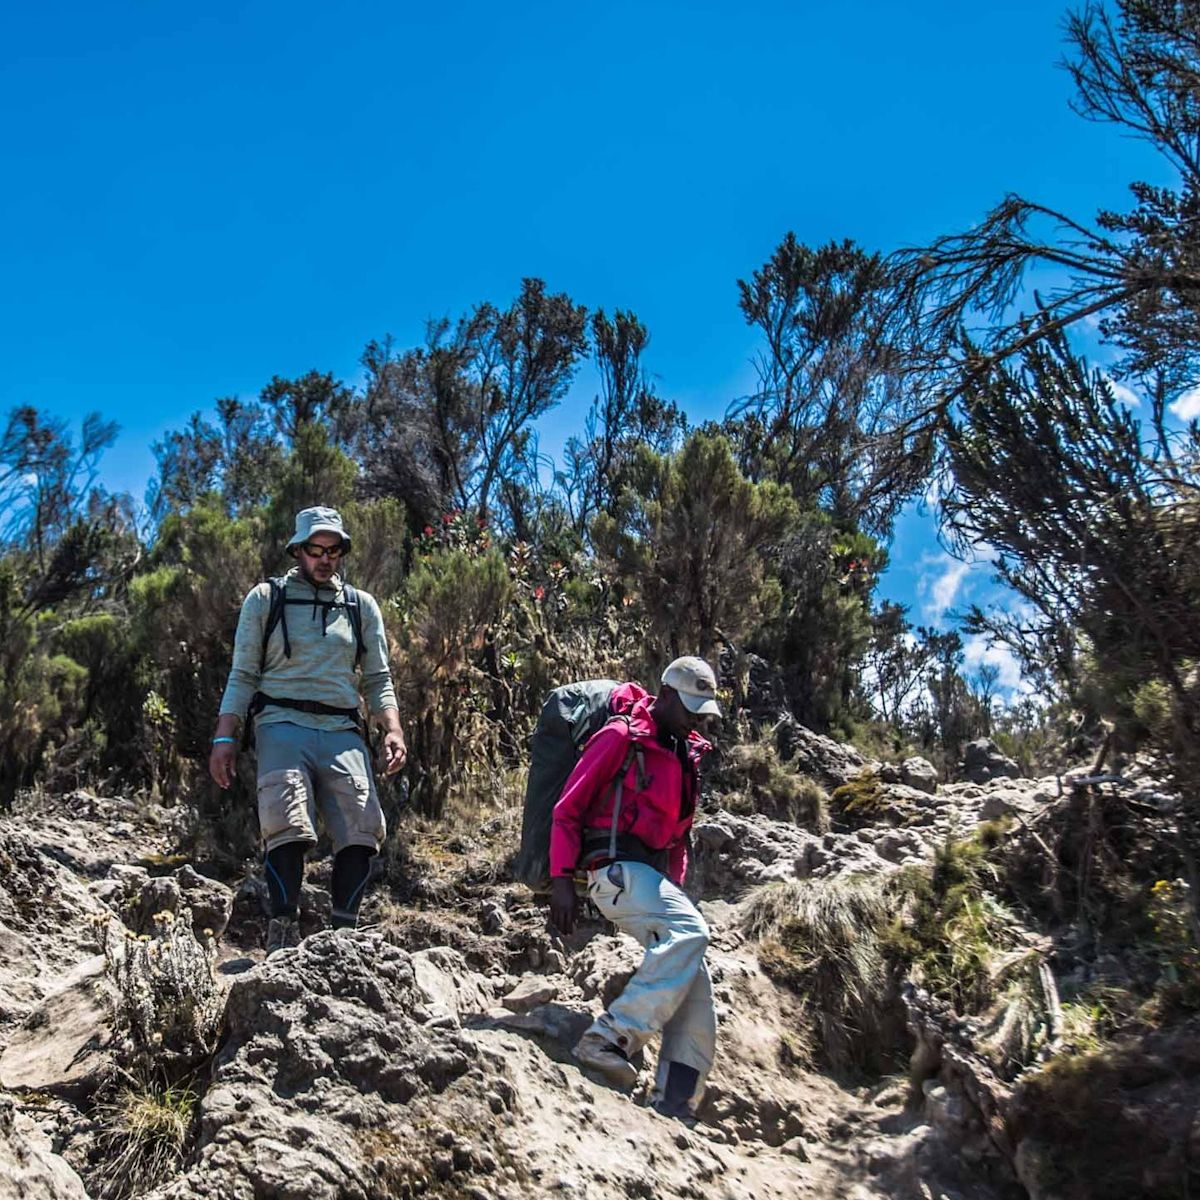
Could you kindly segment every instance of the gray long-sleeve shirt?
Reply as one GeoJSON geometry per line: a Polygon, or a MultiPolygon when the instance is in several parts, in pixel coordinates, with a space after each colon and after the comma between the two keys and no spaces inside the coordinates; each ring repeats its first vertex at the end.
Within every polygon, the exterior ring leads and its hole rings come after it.
{"type": "MultiPolygon", "coordinates": [[[[320,602],[341,598],[342,582],[337,576],[317,590],[293,567],[284,578],[287,598],[319,602],[310,605],[287,604],[285,610],[291,657],[285,656],[282,623],[272,631],[261,672],[262,640],[270,609],[270,584],[263,581],[248,593],[243,603],[236,633],[232,666],[220,708],[221,714],[233,714],[243,719],[255,691],[284,698],[312,700],[338,708],[355,708],[359,705],[358,678],[355,669],[356,647],[352,623],[344,608],[324,609],[320,602]]],[[[365,649],[361,662],[362,690],[373,713],[398,707],[390,675],[387,646],[379,604],[369,593],[358,591],[365,649]]],[[[255,718],[259,725],[283,721],[318,729],[339,730],[355,727],[348,718],[269,706],[255,718]]]]}

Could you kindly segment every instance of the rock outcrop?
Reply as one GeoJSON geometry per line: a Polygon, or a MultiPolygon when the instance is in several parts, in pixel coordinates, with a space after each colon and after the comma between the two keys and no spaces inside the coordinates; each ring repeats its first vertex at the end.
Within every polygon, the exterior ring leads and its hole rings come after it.
{"type": "Polygon", "coordinates": [[[6,1041],[6,1032],[25,1017],[60,982],[65,974],[96,953],[93,921],[105,921],[112,913],[73,872],[38,849],[35,840],[13,822],[0,822],[0,1047],[6,1041]]]}
{"type": "MultiPolygon", "coordinates": [[[[160,1200],[233,1200],[270,1195],[350,1200],[421,1195],[508,1199],[582,1191],[603,1199],[631,1196],[697,1197],[708,1182],[722,1178],[721,1195],[748,1199],[755,1195],[803,1193],[795,1154],[742,1158],[556,1063],[566,1045],[542,1045],[465,1006],[433,1012],[429,995],[467,997],[464,963],[444,954],[426,959],[424,985],[415,957],[369,933],[320,933],[232,983],[227,1006],[227,1039],[201,1107],[198,1155],[188,1173],[154,1195],[160,1200]],[[429,971],[443,973],[442,983],[431,985],[429,971]]],[[[744,1017],[765,1058],[729,1055],[743,1073],[738,1087],[716,1087],[712,1101],[718,1121],[757,1136],[768,1123],[770,1141],[779,1146],[805,1128],[794,1112],[795,1096],[772,1097],[761,1087],[745,1092],[756,1070],[768,1069],[773,1051],[751,1009],[744,1017]]]]}
{"type": "Polygon", "coordinates": [[[885,874],[897,868],[925,863],[948,838],[966,837],[982,823],[1003,816],[1028,816],[1049,804],[1059,792],[1056,777],[1041,779],[1000,779],[984,785],[967,783],[947,785],[931,792],[902,784],[879,782],[876,811],[884,815],[853,829],[842,828],[819,834],[760,815],[740,816],[724,811],[707,812],[698,818],[693,833],[695,876],[688,884],[693,893],[710,898],[736,898],[753,886],[777,880],[838,877],[854,874],[885,874]]]}
{"type": "Polygon", "coordinates": [[[84,1101],[116,1075],[117,1066],[114,1050],[116,1036],[113,1024],[116,1005],[115,988],[107,973],[105,955],[98,955],[86,961],[60,980],[14,1033],[0,1058],[0,1088],[45,1093],[84,1101]]]}
{"type": "Polygon", "coordinates": [[[0,1097],[0,1197],[15,1200],[87,1200],[87,1193],[80,1178],[61,1157],[53,1152],[49,1138],[37,1128],[30,1119],[17,1111],[12,1101],[0,1097]]]}
{"type": "Polygon", "coordinates": [[[775,726],[774,737],[780,757],[799,773],[808,775],[827,788],[839,786],[854,778],[871,764],[853,747],[817,733],[801,725],[788,715],[775,726]]]}

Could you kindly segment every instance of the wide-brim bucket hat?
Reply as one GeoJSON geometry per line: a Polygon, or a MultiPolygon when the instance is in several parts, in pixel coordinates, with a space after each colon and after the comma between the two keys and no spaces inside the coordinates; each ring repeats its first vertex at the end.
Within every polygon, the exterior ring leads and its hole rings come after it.
{"type": "Polygon", "coordinates": [[[345,551],[351,548],[351,538],[344,526],[341,516],[337,510],[324,506],[314,506],[298,511],[295,520],[295,532],[287,545],[289,549],[308,541],[314,534],[322,532],[334,533],[340,537],[345,551]]]}

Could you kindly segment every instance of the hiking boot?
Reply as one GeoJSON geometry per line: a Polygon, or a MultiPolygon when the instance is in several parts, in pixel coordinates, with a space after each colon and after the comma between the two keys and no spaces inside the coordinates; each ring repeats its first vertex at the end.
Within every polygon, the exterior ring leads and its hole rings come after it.
{"type": "Polygon", "coordinates": [[[266,954],[268,958],[281,950],[298,946],[300,939],[299,923],[297,918],[288,915],[271,918],[268,926],[266,940],[266,954]]]}
{"type": "Polygon", "coordinates": [[[619,1048],[598,1033],[589,1031],[585,1033],[573,1050],[573,1055],[581,1064],[594,1070],[616,1087],[628,1090],[633,1088],[638,1078],[638,1071],[619,1048]]]}
{"type": "Polygon", "coordinates": [[[668,1101],[664,1099],[654,1102],[651,1107],[662,1116],[680,1121],[689,1128],[694,1128],[698,1122],[696,1117],[687,1103],[668,1101]]]}

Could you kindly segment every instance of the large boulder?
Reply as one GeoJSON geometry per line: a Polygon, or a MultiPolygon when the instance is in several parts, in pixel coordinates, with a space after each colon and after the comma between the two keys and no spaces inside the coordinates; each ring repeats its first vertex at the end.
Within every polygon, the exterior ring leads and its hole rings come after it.
{"type": "Polygon", "coordinates": [[[1002,754],[994,742],[989,738],[980,738],[964,745],[963,773],[970,782],[980,784],[998,778],[1017,778],[1022,774],[1016,761],[1002,754]]]}
{"type": "MultiPolygon", "coordinates": [[[[241,1200],[267,1195],[306,1197],[316,1200],[410,1194],[418,1176],[429,1182],[438,1148],[426,1102],[457,1085],[472,1093],[465,1076],[480,1069],[478,1048],[431,1009],[431,992],[444,1000],[459,989],[420,982],[410,954],[367,933],[332,931],[311,936],[298,948],[278,955],[232,983],[226,1007],[226,1042],[201,1107],[198,1162],[163,1194],[241,1200]],[[399,1166],[388,1179],[380,1178],[380,1150],[394,1140],[405,1145],[405,1173],[411,1171],[410,1193],[402,1190],[399,1166]]],[[[473,1173],[495,1171],[496,1157],[480,1147],[450,1160],[447,1178],[456,1174],[466,1185],[473,1173]]],[[[486,1104],[486,1089],[479,1089],[478,1104],[486,1104]]]]}
{"type": "Polygon", "coordinates": [[[25,1018],[47,993],[59,985],[64,975],[96,952],[95,928],[111,916],[110,910],[72,872],[38,849],[33,840],[13,822],[0,822],[0,1048],[4,1043],[7,1030],[25,1018]]]}
{"type": "Polygon", "coordinates": [[[0,1087],[14,1091],[44,1092],[83,1101],[116,1075],[114,1016],[116,1009],[115,989],[107,974],[105,955],[98,955],[86,961],[59,982],[13,1034],[0,1060],[0,1087]]]}
{"type": "MultiPolygon", "coordinates": [[[[530,1023],[526,1034],[490,1021],[454,1029],[429,1010],[428,995],[460,986],[421,984],[411,955],[368,932],[319,933],[234,981],[228,998],[226,1043],[218,1057],[211,1087],[201,1102],[197,1152],[187,1173],[152,1194],[152,1200],[252,1200],[266,1196],[312,1200],[390,1200],[394,1197],[435,1196],[482,1200],[523,1200],[585,1193],[594,1200],[649,1196],[676,1200],[719,1192],[730,1200],[770,1195],[800,1195],[804,1182],[798,1157],[777,1151],[727,1159],[726,1150],[589,1079],[572,1064],[566,1051],[588,1011],[577,1012],[574,1024],[530,1023]]],[[[738,1029],[754,1048],[753,1055],[731,1051],[730,1072],[714,1083],[718,1117],[734,1141],[738,1129],[778,1146],[804,1128],[792,1090],[765,1097],[749,1086],[780,1054],[780,1036],[770,1039],[749,1006],[738,1029]]],[[[461,961],[428,956],[424,968],[461,976],[461,961]]],[[[553,1012],[559,1005],[546,1002],[538,1011],[553,1012]]]]}
{"type": "Polygon", "coordinates": [[[935,793],[937,789],[939,778],[937,770],[927,759],[914,755],[903,762],[900,769],[900,782],[912,788],[931,794],[935,793]]]}
{"type": "Polygon", "coordinates": [[[837,787],[855,777],[870,765],[855,748],[814,732],[787,716],[776,725],[775,740],[780,755],[796,771],[814,778],[827,788],[837,787]]]}
{"type": "MultiPolygon", "coordinates": [[[[743,681],[744,692],[743,701],[744,710],[752,720],[773,722],[779,720],[787,711],[786,692],[780,672],[766,660],[757,655],[746,654],[743,681]]],[[[722,655],[721,668],[722,678],[728,678],[734,669],[735,656],[729,651],[722,655]]]]}

